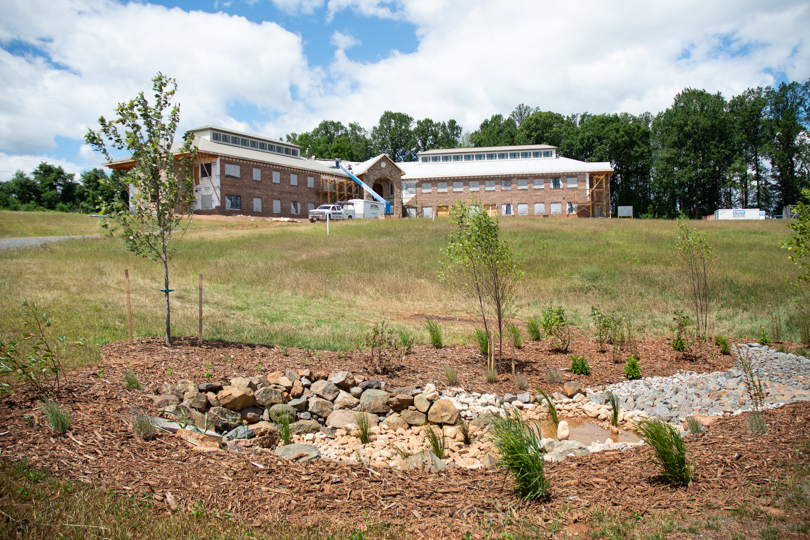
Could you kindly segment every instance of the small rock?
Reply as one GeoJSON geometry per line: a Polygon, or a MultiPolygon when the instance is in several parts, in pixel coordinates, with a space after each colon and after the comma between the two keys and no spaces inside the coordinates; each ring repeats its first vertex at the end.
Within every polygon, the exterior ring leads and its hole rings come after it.
{"type": "Polygon", "coordinates": [[[239,414],[223,407],[213,407],[208,412],[208,420],[211,426],[218,431],[228,431],[233,429],[240,425],[242,419],[239,414]]]}
{"type": "Polygon", "coordinates": [[[293,387],[290,392],[290,396],[293,398],[297,398],[302,396],[304,392],[304,387],[301,381],[299,380],[294,382],[293,387]]]}
{"type": "Polygon", "coordinates": [[[263,411],[260,407],[250,406],[237,411],[242,419],[243,420],[250,424],[255,423],[260,421],[263,411]]]}
{"type": "Polygon", "coordinates": [[[217,383],[205,382],[207,383],[202,383],[198,385],[199,391],[203,393],[214,392],[212,393],[217,393],[223,389],[222,383],[217,383]]]}
{"type": "Polygon", "coordinates": [[[255,437],[255,432],[247,426],[243,425],[237,427],[226,434],[223,438],[228,440],[243,439],[250,439],[255,437]]]}
{"type": "Polygon", "coordinates": [[[556,436],[557,434],[557,439],[562,440],[567,440],[570,434],[569,426],[567,421],[563,420],[557,425],[557,429],[556,436]]]}
{"type": "MultiPolygon", "coordinates": [[[[345,429],[348,424],[356,425],[358,415],[363,413],[342,409],[332,411],[326,420],[326,426],[338,429],[345,429]]],[[[375,414],[368,414],[369,426],[376,426],[379,421],[379,417],[375,414]]]]}
{"type": "Polygon", "coordinates": [[[333,383],[326,380],[318,380],[311,385],[310,389],[313,393],[330,402],[335,400],[340,393],[340,389],[335,385],[333,383]]]}
{"type": "Polygon", "coordinates": [[[297,416],[297,411],[287,404],[276,404],[265,410],[263,417],[264,420],[275,422],[277,415],[288,414],[289,422],[291,423],[295,421],[297,416]]]}
{"type": "Polygon", "coordinates": [[[337,409],[352,409],[359,404],[359,399],[355,397],[351,394],[345,391],[341,390],[334,402],[334,407],[337,409]]]}
{"type": "Polygon", "coordinates": [[[400,462],[400,468],[404,471],[416,469],[424,469],[433,472],[443,471],[447,469],[447,464],[440,460],[431,450],[425,450],[400,462]]]}
{"type": "Polygon", "coordinates": [[[332,402],[318,397],[313,397],[309,399],[308,407],[308,411],[313,414],[323,418],[327,418],[331,414],[334,409],[334,406],[332,402]]]}
{"type": "Polygon", "coordinates": [[[289,369],[288,368],[285,372],[284,376],[289,380],[294,383],[298,381],[300,381],[300,376],[296,371],[289,369]]]}
{"type": "Polygon", "coordinates": [[[258,390],[258,386],[256,381],[250,378],[242,377],[236,377],[231,380],[231,386],[238,388],[248,388],[252,391],[258,390]]]}
{"type": "Polygon", "coordinates": [[[405,409],[414,404],[414,398],[410,395],[398,394],[393,397],[389,398],[388,402],[391,409],[397,412],[401,411],[405,409]]]}
{"type": "Polygon", "coordinates": [[[300,420],[291,424],[290,425],[290,430],[292,434],[307,434],[316,433],[320,431],[321,427],[317,421],[313,420],[300,420]]]}
{"type": "Polygon", "coordinates": [[[302,463],[312,461],[320,457],[320,452],[317,446],[302,444],[291,444],[278,447],[275,450],[275,454],[285,459],[296,461],[302,463]]]}
{"type": "Polygon", "coordinates": [[[217,396],[217,398],[223,408],[236,411],[254,404],[254,395],[253,390],[246,386],[231,386],[224,388],[217,396]]]}
{"type": "Polygon", "coordinates": [[[360,403],[364,410],[370,413],[379,414],[383,414],[387,413],[392,409],[388,403],[389,393],[383,390],[367,389],[363,393],[360,399],[360,403]]]}
{"type": "Polygon", "coordinates": [[[373,389],[378,390],[382,389],[382,384],[379,380],[371,379],[369,380],[363,381],[358,384],[358,386],[363,392],[369,389],[373,389]]]}
{"type": "Polygon", "coordinates": [[[581,392],[581,388],[580,383],[574,380],[572,381],[568,381],[564,384],[563,388],[563,392],[567,398],[573,398],[577,394],[581,392]]]}
{"type": "Polygon", "coordinates": [[[426,398],[424,394],[419,394],[414,397],[414,404],[417,410],[422,413],[427,413],[431,406],[431,402],[426,398]]]}
{"type": "Polygon", "coordinates": [[[354,381],[354,377],[351,372],[345,371],[341,371],[330,374],[328,381],[332,383],[340,389],[348,392],[353,385],[354,381]]]}
{"type": "Polygon", "coordinates": [[[409,425],[399,414],[394,413],[390,415],[383,421],[381,425],[387,428],[392,430],[396,430],[402,428],[408,429],[409,425]]]}
{"type": "Polygon", "coordinates": [[[427,418],[422,412],[416,411],[407,410],[400,413],[401,418],[410,426],[418,426],[423,425],[427,423],[427,418]]]}
{"type": "Polygon", "coordinates": [[[592,418],[596,418],[599,416],[600,412],[596,405],[591,402],[586,402],[582,407],[583,412],[587,415],[592,418]]]}
{"type": "Polygon", "coordinates": [[[529,392],[525,392],[517,395],[517,400],[525,404],[531,403],[531,395],[529,392]]]}
{"type": "Polygon", "coordinates": [[[256,403],[265,408],[276,404],[283,403],[283,392],[280,390],[271,386],[272,387],[264,387],[255,392],[254,397],[256,403]]]}
{"type": "Polygon", "coordinates": [[[287,405],[299,412],[303,412],[307,410],[308,403],[308,399],[301,397],[300,398],[296,398],[289,401],[287,405]]]}
{"type": "Polygon", "coordinates": [[[428,421],[433,423],[442,424],[456,424],[459,419],[459,412],[456,408],[451,400],[447,398],[442,398],[433,403],[428,413],[428,421]]]}

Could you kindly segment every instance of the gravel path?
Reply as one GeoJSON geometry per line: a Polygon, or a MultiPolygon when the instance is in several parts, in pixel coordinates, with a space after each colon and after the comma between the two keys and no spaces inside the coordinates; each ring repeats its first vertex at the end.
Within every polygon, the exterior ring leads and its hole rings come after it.
{"type": "Polygon", "coordinates": [[[89,238],[97,238],[102,235],[78,235],[76,236],[46,236],[34,237],[10,238],[0,239],[0,250],[21,248],[26,247],[33,247],[41,245],[65,240],[89,238]]]}

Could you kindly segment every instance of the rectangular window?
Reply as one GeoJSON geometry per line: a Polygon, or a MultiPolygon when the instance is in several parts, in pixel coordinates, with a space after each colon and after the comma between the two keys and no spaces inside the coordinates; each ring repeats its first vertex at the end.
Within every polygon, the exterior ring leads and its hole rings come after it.
{"type": "Polygon", "coordinates": [[[249,140],[244,138],[241,138],[240,141],[241,146],[246,147],[250,146],[249,145],[249,140]]]}
{"type": "Polygon", "coordinates": [[[522,190],[527,190],[528,188],[528,180],[526,179],[518,179],[517,182],[517,189],[522,190]]]}
{"type": "Polygon", "coordinates": [[[561,203],[551,203],[550,206],[550,213],[553,214],[562,214],[561,203]]]}
{"type": "Polygon", "coordinates": [[[484,160],[486,156],[484,155],[486,154],[475,154],[475,160],[484,160]]]}
{"type": "Polygon", "coordinates": [[[561,189],[561,179],[559,178],[552,178],[551,181],[551,189],[561,189]]]}
{"type": "Polygon", "coordinates": [[[423,182],[421,185],[421,192],[424,193],[432,193],[432,183],[430,182],[423,182]]]}
{"type": "Polygon", "coordinates": [[[542,157],[542,152],[538,151],[535,151],[531,153],[533,158],[538,158],[542,157]]]}
{"type": "Polygon", "coordinates": [[[265,151],[267,150],[267,143],[261,142],[259,144],[259,149],[265,151]]]}
{"type": "Polygon", "coordinates": [[[433,214],[433,210],[432,207],[422,207],[422,217],[425,218],[432,218],[433,214]]]}
{"type": "Polygon", "coordinates": [[[475,192],[479,191],[479,181],[470,181],[469,184],[469,191],[473,192],[474,191],[475,192]]]}
{"type": "Polygon", "coordinates": [[[297,186],[298,184],[298,179],[297,174],[291,174],[290,177],[290,185],[293,186],[297,186]]]}
{"type": "Polygon", "coordinates": [[[281,201],[279,200],[273,200],[273,213],[277,214],[281,213],[281,201]]]}
{"type": "Polygon", "coordinates": [[[501,207],[501,214],[505,216],[513,215],[512,210],[512,204],[502,204],[501,207]]]}
{"type": "Polygon", "coordinates": [[[311,211],[315,209],[315,204],[313,203],[308,203],[308,211],[311,211]]]}
{"type": "Polygon", "coordinates": [[[533,183],[534,189],[543,189],[544,187],[544,179],[540,178],[534,178],[533,183]]]}
{"type": "Polygon", "coordinates": [[[495,181],[493,180],[486,180],[485,183],[485,191],[494,191],[495,189],[495,181]]]}
{"type": "Polygon", "coordinates": [[[545,204],[543,203],[534,203],[534,215],[544,215],[545,213],[545,204]]]}
{"type": "Polygon", "coordinates": [[[307,178],[307,187],[310,188],[314,188],[314,177],[310,177],[312,176],[308,177],[307,178]]]}
{"type": "Polygon", "coordinates": [[[275,146],[271,144],[268,144],[268,151],[273,152],[275,151],[275,146]]]}
{"type": "Polygon", "coordinates": [[[403,198],[411,198],[416,196],[416,188],[417,182],[402,182],[402,194],[403,198]]]}
{"type": "Polygon", "coordinates": [[[453,192],[463,192],[463,182],[457,181],[453,183],[453,192]]]}
{"type": "Polygon", "coordinates": [[[298,156],[298,150],[296,149],[292,149],[292,155],[296,157],[298,156]]]}
{"type": "Polygon", "coordinates": [[[291,214],[296,215],[300,214],[300,203],[298,202],[291,202],[291,214]]]}
{"type": "Polygon", "coordinates": [[[291,155],[292,153],[292,149],[288,148],[284,148],[284,153],[287,155],[291,155]]]}
{"type": "Polygon", "coordinates": [[[260,198],[253,198],[253,212],[260,213],[262,212],[262,199],[260,198]]]}
{"type": "Polygon", "coordinates": [[[503,153],[498,153],[497,156],[499,160],[502,159],[508,159],[509,155],[509,154],[505,152],[503,153]]]}
{"type": "Polygon", "coordinates": [[[521,152],[521,158],[529,158],[531,157],[531,153],[529,152],[521,152]]]}
{"type": "Polygon", "coordinates": [[[253,179],[255,181],[261,181],[261,169],[259,168],[254,168],[252,169],[253,179]]]}
{"type": "Polygon", "coordinates": [[[204,163],[200,165],[200,176],[204,178],[211,177],[212,175],[212,164],[210,163],[204,163]]]}
{"type": "Polygon", "coordinates": [[[214,132],[212,135],[213,141],[221,141],[221,134],[214,132]]]}
{"type": "Polygon", "coordinates": [[[240,166],[238,165],[225,163],[225,177],[240,178],[240,166]]]}
{"type": "Polygon", "coordinates": [[[440,160],[440,156],[432,156],[431,159],[432,162],[439,162],[440,160]]]}
{"type": "Polygon", "coordinates": [[[241,210],[241,197],[232,195],[226,195],[226,210],[241,210]]]}
{"type": "Polygon", "coordinates": [[[543,157],[547,158],[552,157],[553,157],[553,151],[543,151],[543,157]]]}
{"type": "Polygon", "coordinates": [[[474,159],[474,155],[470,154],[465,154],[464,157],[464,161],[471,161],[474,159]]]}
{"type": "Polygon", "coordinates": [[[280,172],[276,171],[273,171],[272,174],[272,182],[278,184],[280,183],[280,172]]]}
{"type": "Polygon", "coordinates": [[[567,178],[566,187],[568,188],[572,188],[576,189],[577,187],[577,178],[575,177],[569,177],[567,178]]]}
{"type": "Polygon", "coordinates": [[[517,214],[520,215],[528,215],[528,204],[526,203],[519,203],[517,206],[517,214]]]}
{"type": "Polygon", "coordinates": [[[518,159],[520,154],[517,152],[510,152],[509,155],[509,159],[518,159]]]}
{"type": "Polygon", "coordinates": [[[445,156],[441,156],[442,160],[442,162],[446,162],[450,161],[451,157],[446,155],[445,156]]]}
{"type": "Polygon", "coordinates": [[[497,154],[493,153],[487,153],[486,155],[486,159],[489,160],[493,160],[497,159],[497,154]]]}
{"type": "Polygon", "coordinates": [[[575,212],[573,203],[569,202],[567,204],[567,212],[568,214],[572,214],[575,212]]]}
{"type": "Polygon", "coordinates": [[[223,143],[230,143],[230,137],[227,135],[223,135],[225,134],[221,135],[221,139],[223,143]]]}
{"type": "Polygon", "coordinates": [[[250,147],[253,148],[258,148],[258,142],[253,140],[251,140],[250,143],[250,147]]]}
{"type": "Polygon", "coordinates": [[[437,185],[437,192],[440,193],[446,193],[447,191],[447,182],[438,182],[437,185]]]}
{"type": "Polygon", "coordinates": [[[421,157],[421,162],[425,163],[430,162],[430,157],[421,157]]]}
{"type": "Polygon", "coordinates": [[[463,157],[462,155],[454,155],[453,157],[453,161],[462,161],[463,157]]]}
{"type": "Polygon", "coordinates": [[[390,185],[389,183],[389,196],[392,197],[394,196],[394,186],[392,182],[390,185]]]}
{"type": "Polygon", "coordinates": [[[501,189],[502,191],[511,190],[512,188],[512,180],[501,180],[501,189]]]}

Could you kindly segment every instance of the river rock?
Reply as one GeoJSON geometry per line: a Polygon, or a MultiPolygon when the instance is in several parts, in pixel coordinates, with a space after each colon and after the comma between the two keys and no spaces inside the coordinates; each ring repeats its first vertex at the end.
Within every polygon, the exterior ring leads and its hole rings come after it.
{"type": "Polygon", "coordinates": [[[359,404],[359,399],[355,397],[351,394],[345,391],[341,390],[334,402],[334,409],[352,409],[359,404]]]}
{"type": "Polygon", "coordinates": [[[451,400],[447,398],[441,398],[433,403],[428,413],[428,421],[433,423],[442,424],[456,424],[459,419],[459,412],[456,408],[451,400]]]}
{"type": "MultiPolygon", "coordinates": [[[[326,426],[337,429],[345,429],[347,425],[351,424],[356,426],[357,422],[357,415],[364,413],[362,413],[344,409],[333,410],[326,420],[326,426]]],[[[379,417],[375,414],[368,414],[369,424],[370,427],[376,426],[379,421],[379,417]]]]}
{"type": "Polygon", "coordinates": [[[360,399],[360,404],[366,412],[377,414],[387,414],[391,409],[388,403],[389,393],[383,390],[368,389],[364,391],[360,399]]]}
{"type": "Polygon", "coordinates": [[[333,401],[338,397],[340,390],[337,386],[327,380],[319,380],[311,384],[310,390],[316,395],[328,401],[333,401]]]}
{"type": "Polygon", "coordinates": [[[414,397],[414,404],[417,410],[422,413],[427,413],[431,406],[431,402],[426,398],[424,394],[419,394],[414,397]]]}
{"type": "Polygon", "coordinates": [[[268,387],[264,387],[255,392],[254,397],[256,403],[261,406],[266,408],[276,404],[283,403],[283,392],[277,388],[270,386],[268,387]]]}
{"type": "Polygon", "coordinates": [[[334,406],[332,402],[318,397],[313,397],[309,399],[308,408],[309,412],[323,418],[327,418],[331,414],[334,409],[334,406]]]}
{"type": "Polygon", "coordinates": [[[582,407],[583,412],[587,415],[592,418],[596,418],[600,415],[600,410],[596,406],[596,405],[591,402],[586,402],[582,407]]]}
{"type": "Polygon", "coordinates": [[[411,426],[418,426],[423,425],[427,423],[427,419],[424,413],[417,411],[405,410],[400,413],[401,417],[405,422],[411,426]]]}
{"type": "Polygon", "coordinates": [[[315,433],[319,432],[321,427],[320,423],[315,420],[298,420],[290,425],[290,430],[292,434],[300,434],[315,433]]]}
{"type": "Polygon", "coordinates": [[[401,429],[399,428],[408,429],[410,425],[398,414],[395,413],[390,415],[383,421],[381,425],[389,429],[394,430],[401,429]]]}
{"type": "Polygon", "coordinates": [[[347,391],[353,386],[354,381],[354,377],[351,372],[345,371],[341,371],[330,374],[328,381],[332,383],[337,387],[342,390],[347,391]]]}
{"type": "Polygon", "coordinates": [[[440,459],[430,450],[424,450],[400,462],[400,468],[404,471],[416,469],[424,469],[433,472],[443,471],[447,469],[447,464],[440,459]]]}
{"type": "Polygon", "coordinates": [[[302,463],[312,461],[320,457],[320,452],[317,446],[302,444],[291,444],[278,447],[275,450],[275,454],[285,459],[296,461],[302,463]]]}
{"type": "Polygon", "coordinates": [[[220,406],[233,411],[237,411],[246,407],[253,405],[255,399],[253,390],[246,386],[230,386],[223,389],[217,396],[220,406]]]}
{"type": "Polygon", "coordinates": [[[392,410],[398,412],[408,408],[409,407],[414,404],[414,398],[410,395],[398,394],[388,399],[390,400],[388,402],[392,410]]]}
{"type": "Polygon", "coordinates": [[[569,426],[567,421],[561,420],[557,426],[556,435],[558,440],[567,440],[570,434],[569,426]]]}

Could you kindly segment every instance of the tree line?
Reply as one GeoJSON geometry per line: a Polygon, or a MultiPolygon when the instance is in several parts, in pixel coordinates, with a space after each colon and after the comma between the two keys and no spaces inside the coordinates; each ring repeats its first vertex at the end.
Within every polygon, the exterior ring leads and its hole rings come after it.
{"type": "Polygon", "coordinates": [[[405,113],[386,111],[370,133],[355,122],[346,127],[340,122],[324,120],[311,132],[287,134],[286,141],[302,146],[302,155],[328,159],[363,161],[384,152],[397,161],[413,161],[420,151],[442,148],[546,144],[557,146],[561,156],[584,161],[609,161],[612,165],[611,206],[633,206],[635,215],[662,218],[685,216],[696,218],[713,213],[717,208],[754,207],[780,213],[783,206],[800,202],[802,189],[810,186],[810,81],[783,83],[777,87],[751,88],[728,100],[720,94],[689,88],[677,94],[671,106],[657,115],[620,113],[564,115],[521,104],[508,116],[496,114],[483,121],[475,132],[463,133],[457,121],[437,122],[430,119],[416,120],[405,113]]]}

